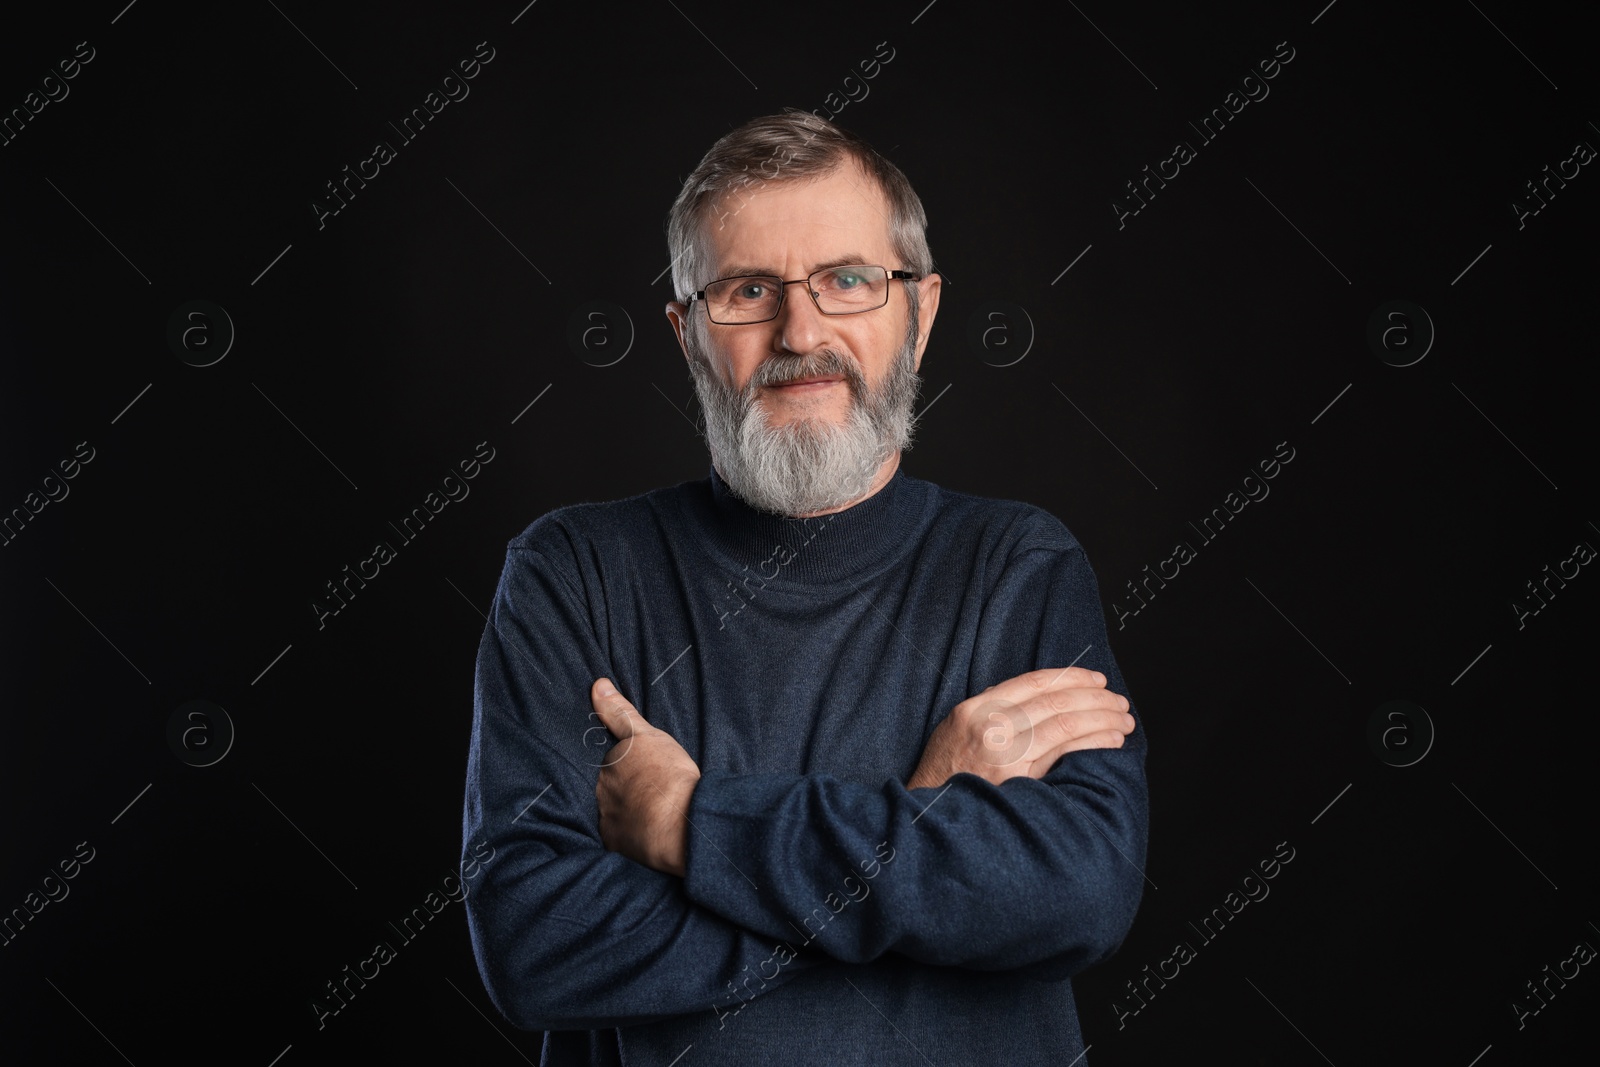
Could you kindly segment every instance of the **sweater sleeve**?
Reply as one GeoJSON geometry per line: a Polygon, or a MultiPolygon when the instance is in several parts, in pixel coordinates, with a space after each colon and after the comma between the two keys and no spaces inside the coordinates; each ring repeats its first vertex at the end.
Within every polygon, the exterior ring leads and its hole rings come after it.
{"type": "MultiPolygon", "coordinates": [[[[777,938],[798,933],[836,959],[865,963],[891,951],[924,963],[987,970],[1020,970],[1045,981],[1065,978],[1111,955],[1127,935],[1142,894],[1148,820],[1144,724],[1134,708],[1137,724],[1121,748],[1067,752],[1043,778],[1016,777],[997,785],[963,772],[939,787],[910,790],[893,778],[877,787],[821,775],[703,773],[691,801],[685,884],[690,899],[742,926],[777,938]],[[876,874],[869,885],[850,863],[876,874]],[[863,866],[874,855],[887,861],[876,869],[863,866]]],[[[1009,560],[980,622],[970,679],[975,692],[1030,670],[1080,665],[1105,673],[1110,690],[1129,696],[1109,647],[1096,581],[1083,550],[1073,542],[1070,547],[1021,550],[1009,560]]]]}
{"type": "Polygon", "coordinates": [[[822,956],[781,950],[774,941],[688,899],[681,879],[651,869],[603,847],[595,791],[608,734],[593,716],[588,694],[593,678],[613,673],[595,637],[595,626],[572,582],[539,551],[514,546],[509,553],[479,650],[464,806],[463,878],[470,935],[482,979],[493,1004],[513,1023],[528,1030],[602,1029],[709,1010],[718,1014],[827,960],[822,956]]]}

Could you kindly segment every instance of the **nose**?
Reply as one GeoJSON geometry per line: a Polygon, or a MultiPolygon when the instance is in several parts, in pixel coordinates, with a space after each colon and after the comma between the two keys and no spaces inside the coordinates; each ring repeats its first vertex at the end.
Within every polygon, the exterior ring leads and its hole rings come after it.
{"type": "Polygon", "coordinates": [[[807,354],[823,347],[831,333],[831,326],[827,316],[823,315],[810,294],[809,280],[803,280],[785,287],[786,294],[778,315],[773,321],[778,346],[783,350],[798,354],[807,354]]]}

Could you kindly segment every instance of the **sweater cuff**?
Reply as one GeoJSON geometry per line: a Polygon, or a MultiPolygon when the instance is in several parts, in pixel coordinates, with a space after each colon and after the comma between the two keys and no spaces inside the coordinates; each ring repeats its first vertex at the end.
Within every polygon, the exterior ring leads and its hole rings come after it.
{"type": "Polygon", "coordinates": [[[793,787],[794,774],[734,774],[726,772],[703,772],[689,803],[689,826],[685,854],[684,890],[691,901],[729,918],[750,916],[759,888],[754,863],[760,839],[771,836],[773,817],[783,795],[793,787]],[[757,841],[745,840],[752,833],[757,841]]]}

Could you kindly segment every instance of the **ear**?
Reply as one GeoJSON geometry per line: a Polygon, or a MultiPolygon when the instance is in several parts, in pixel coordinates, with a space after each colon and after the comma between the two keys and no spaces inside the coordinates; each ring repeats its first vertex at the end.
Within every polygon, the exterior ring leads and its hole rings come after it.
{"type": "Polygon", "coordinates": [[[931,273],[916,283],[919,297],[918,320],[918,336],[916,348],[916,368],[920,370],[921,359],[928,343],[938,309],[942,282],[942,278],[936,273],[931,273]]]}
{"type": "Polygon", "coordinates": [[[688,315],[691,309],[684,304],[677,301],[669,301],[665,308],[665,312],[673,328],[679,344],[684,353],[687,361],[689,357],[684,338],[684,332],[688,327],[688,315]]]}

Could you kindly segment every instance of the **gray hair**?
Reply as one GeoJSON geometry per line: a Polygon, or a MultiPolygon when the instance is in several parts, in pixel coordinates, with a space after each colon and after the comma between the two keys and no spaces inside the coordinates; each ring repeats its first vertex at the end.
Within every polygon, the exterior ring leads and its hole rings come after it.
{"type": "Polygon", "coordinates": [[[889,224],[891,244],[901,263],[885,265],[892,269],[908,269],[925,276],[935,268],[926,237],[927,218],[920,200],[903,172],[859,137],[811,113],[788,107],[781,113],[755,118],[717,140],[686,180],[668,215],[667,233],[676,298],[684,303],[710,279],[709,230],[738,208],[713,216],[712,209],[723,199],[742,190],[770,182],[822,178],[832,173],[851,158],[882,188],[890,208],[889,224]]]}

